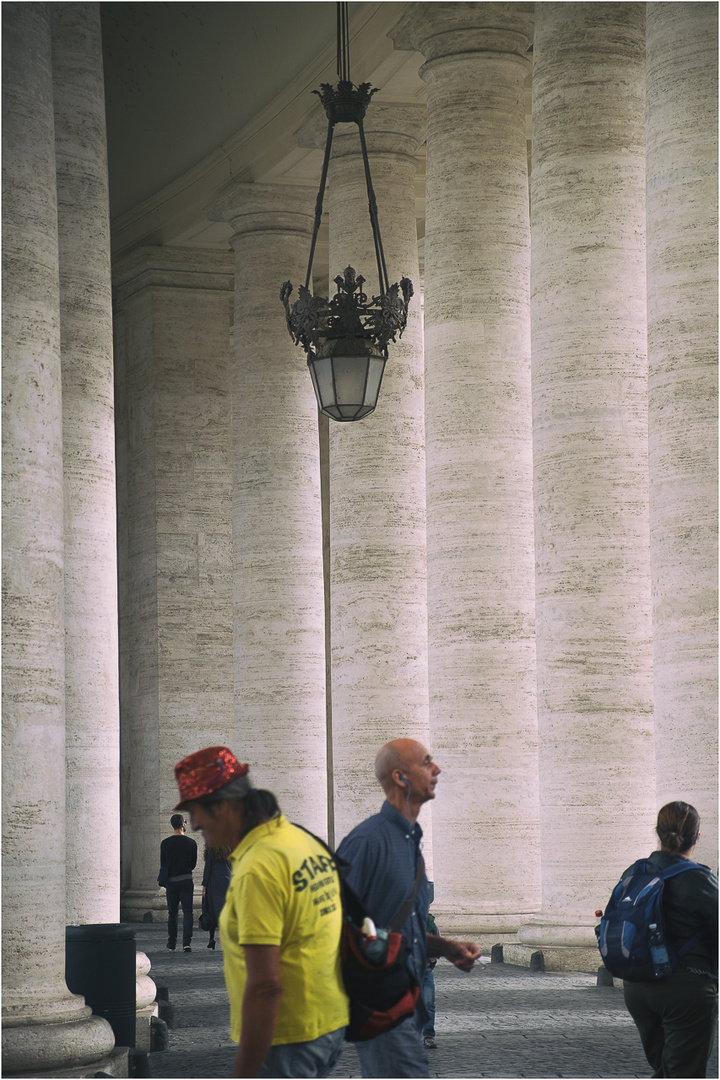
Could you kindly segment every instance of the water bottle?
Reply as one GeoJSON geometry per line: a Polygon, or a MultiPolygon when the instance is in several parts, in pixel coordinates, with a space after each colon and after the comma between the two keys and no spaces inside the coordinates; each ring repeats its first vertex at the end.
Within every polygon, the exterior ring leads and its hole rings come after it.
{"type": "Polygon", "coordinates": [[[649,926],[648,942],[654,967],[654,974],[656,978],[662,978],[672,974],[672,969],[668,953],[664,940],[656,924],[652,922],[649,926]]]}
{"type": "Polygon", "coordinates": [[[384,929],[377,929],[375,939],[367,939],[365,951],[368,960],[373,963],[380,965],[385,961],[387,955],[388,945],[388,931],[384,929]]]}

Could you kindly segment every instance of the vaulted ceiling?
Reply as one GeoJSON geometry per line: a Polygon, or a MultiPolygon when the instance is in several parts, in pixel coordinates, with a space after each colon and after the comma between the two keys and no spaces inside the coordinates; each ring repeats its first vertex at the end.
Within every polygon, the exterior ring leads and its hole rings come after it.
{"type": "Polygon", "coordinates": [[[101,3],[110,176],[111,217],[118,218],[192,168],[240,130],[313,60],[324,47],[335,42],[336,3],[249,2],[151,3],[101,3]]]}
{"type": "MultiPolygon", "coordinates": [[[[105,73],[112,240],[115,257],[142,243],[227,248],[230,226],[210,219],[207,210],[217,191],[230,180],[318,185],[323,150],[299,145],[297,132],[317,115],[325,125],[323,109],[313,91],[323,82],[336,83],[336,2],[101,3],[105,73]]],[[[368,81],[380,91],[373,100],[389,105],[425,101],[425,86],[419,74],[424,58],[418,53],[395,50],[388,35],[403,13],[404,2],[350,2],[350,72],[353,82],[368,81]]],[[[424,236],[424,155],[420,151],[415,195],[419,238],[424,236]]],[[[531,95],[528,78],[528,134],[531,95]]]]}
{"type": "MultiPolygon", "coordinates": [[[[320,3],[102,3],[113,252],[117,256],[141,243],[227,248],[229,226],[208,219],[207,208],[219,188],[229,180],[318,185],[322,149],[298,147],[297,130],[323,108],[312,91],[323,82],[336,82],[336,4],[330,0],[320,3]]],[[[406,5],[392,2],[350,3],[350,73],[354,82],[369,81],[380,90],[376,99],[388,103],[424,100],[425,88],[418,74],[423,59],[419,54],[395,51],[388,35],[406,5]]],[[[418,180],[418,212],[422,219],[423,177],[418,180]]]]}

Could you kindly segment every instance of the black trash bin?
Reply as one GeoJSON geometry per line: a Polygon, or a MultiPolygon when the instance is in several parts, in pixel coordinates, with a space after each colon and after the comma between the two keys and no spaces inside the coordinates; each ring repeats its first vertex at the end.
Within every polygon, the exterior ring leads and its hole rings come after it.
{"type": "Polygon", "coordinates": [[[106,1019],[113,1029],[116,1045],[134,1048],[136,1044],[136,949],[134,928],[125,924],[89,924],[66,927],[66,983],[70,991],[83,996],[94,1013],[106,1019]]]}

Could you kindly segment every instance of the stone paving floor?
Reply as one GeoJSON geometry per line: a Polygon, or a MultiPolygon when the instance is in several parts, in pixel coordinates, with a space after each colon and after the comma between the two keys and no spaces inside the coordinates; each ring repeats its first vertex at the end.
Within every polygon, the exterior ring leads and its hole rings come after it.
{"type": "MultiPolygon", "coordinates": [[[[596,975],[536,972],[503,964],[481,963],[467,975],[441,960],[436,969],[436,1050],[429,1052],[431,1077],[451,1078],[627,1078],[651,1076],[635,1027],[626,1011],[620,989],[596,986],[596,975]]],[[[152,961],[151,978],[168,989],[168,998],[175,1011],[175,1026],[170,1032],[169,1050],[149,1056],[150,1077],[167,1078],[229,1078],[236,1047],[228,1038],[229,1012],[222,972],[222,951],[206,949],[207,934],[196,931],[191,954],[167,952],[163,924],[135,924],[137,943],[152,961]]],[[[332,1077],[360,1077],[355,1049],[347,1043],[332,1077]]],[[[706,1076],[718,1078],[717,1043],[706,1076]]]]}

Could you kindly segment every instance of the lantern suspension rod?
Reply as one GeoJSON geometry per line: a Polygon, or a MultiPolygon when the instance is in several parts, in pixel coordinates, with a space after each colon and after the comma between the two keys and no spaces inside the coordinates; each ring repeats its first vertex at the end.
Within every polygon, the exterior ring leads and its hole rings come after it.
{"type": "MultiPolygon", "coordinates": [[[[305,284],[306,289],[311,289],[311,272],[322,215],[323,203],[332,144],[334,125],[335,121],[329,117],[324,157],[319,188],[316,199],[314,225],[305,284]]],[[[338,2],[336,6],[337,14],[337,32],[336,59],[337,75],[339,80],[349,82],[349,27],[348,6],[347,2],[338,2]]]]}
{"type": "Polygon", "coordinates": [[[368,199],[368,205],[371,222],[381,294],[385,294],[389,287],[389,281],[380,233],[376,199],[372,183],[362,118],[359,118],[358,124],[365,174],[368,199]]]}
{"type": "Polygon", "coordinates": [[[320,184],[316,200],[314,224],[309,258],[306,276],[305,287],[311,291],[311,273],[315,250],[322,217],[324,195],[326,184],[333,137],[334,119],[329,119],[320,184]]]}
{"type": "MultiPolygon", "coordinates": [[[[322,413],[339,422],[350,422],[362,419],[374,411],[388,353],[389,343],[401,336],[407,324],[408,305],[413,293],[412,283],[405,277],[390,287],[380,233],[376,198],[372,184],[363,120],[371,97],[378,91],[367,81],[355,87],[350,78],[348,3],[337,3],[337,87],[325,82],[314,93],[320,97],[328,120],[327,134],[305,285],[300,287],[298,299],[291,305],[292,282],[284,281],[279,295],[285,309],[287,327],[294,344],[300,344],[305,351],[318,405],[322,413]],[[338,293],[331,298],[312,295],[312,268],[322,217],[334,128],[337,123],[358,125],[379,282],[379,296],[367,295],[364,289],[366,279],[348,264],[342,274],[334,278],[338,293]]],[[[338,191],[336,195],[339,205],[344,192],[338,191]]]]}
{"type": "Polygon", "coordinates": [[[390,287],[380,232],[376,199],[372,183],[363,123],[364,108],[355,107],[346,111],[340,108],[341,94],[350,91],[350,98],[357,92],[350,79],[349,68],[350,55],[348,3],[337,2],[337,73],[340,80],[336,91],[331,94],[332,105],[326,107],[328,126],[320,183],[315,206],[314,224],[305,283],[306,289],[311,290],[311,273],[321,221],[335,124],[340,120],[356,122],[358,126],[365,176],[369,210],[378,274],[380,295],[385,295],[390,287]]]}
{"type": "Polygon", "coordinates": [[[337,74],[340,81],[350,81],[350,65],[349,20],[347,2],[337,2],[337,74]]]}
{"type": "MultiPolygon", "coordinates": [[[[357,120],[361,145],[368,199],[368,205],[374,244],[378,274],[380,293],[385,294],[389,288],[389,280],[380,232],[376,199],[372,183],[362,117],[357,120]]],[[[319,189],[316,201],[314,223],[309,259],[306,276],[305,287],[310,289],[312,267],[321,220],[332,144],[335,120],[331,118],[329,122],[319,189]]]]}

